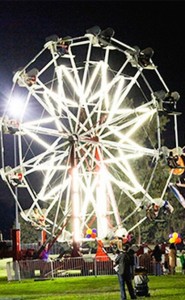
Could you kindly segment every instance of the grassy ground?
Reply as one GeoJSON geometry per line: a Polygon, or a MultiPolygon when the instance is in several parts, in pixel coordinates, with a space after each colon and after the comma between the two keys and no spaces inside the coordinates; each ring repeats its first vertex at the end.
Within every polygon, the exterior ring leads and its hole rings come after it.
{"type": "MultiPolygon", "coordinates": [[[[120,295],[117,277],[116,275],[110,276],[100,276],[96,277],[92,276],[87,277],[59,278],[52,280],[41,281],[25,280],[18,282],[13,281],[8,283],[2,264],[0,262],[0,300],[37,300],[35,299],[44,300],[120,300],[120,295]]],[[[151,296],[149,299],[154,300],[185,300],[185,275],[178,274],[173,276],[167,275],[159,276],[149,276],[149,281],[148,285],[151,296]]],[[[138,297],[138,299],[147,299],[146,297],[138,297]]]]}

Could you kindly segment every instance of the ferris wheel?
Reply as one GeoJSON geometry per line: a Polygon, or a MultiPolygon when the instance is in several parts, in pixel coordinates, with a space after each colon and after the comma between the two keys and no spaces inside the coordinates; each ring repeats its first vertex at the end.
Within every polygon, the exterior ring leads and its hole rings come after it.
{"type": "MultiPolygon", "coordinates": [[[[114,31],[111,27],[102,31],[97,25],[87,30],[84,35],[73,38],[69,36],[64,38],[54,35],[47,38],[42,50],[23,68],[17,71],[13,78],[13,85],[8,105],[1,119],[1,145],[2,163],[1,176],[6,182],[19,208],[22,217],[37,228],[44,228],[52,236],[65,223],[65,227],[60,238],[64,240],[72,238],[76,241],[83,239],[88,228],[95,228],[98,237],[104,238],[114,230],[123,228],[123,221],[130,216],[122,216],[122,209],[130,200],[134,207],[132,215],[138,211],[142,205],[151,205],[154,201],[151,192],[151,184],[156,175],[155,168],[149,168],[143,172],[141,161],[156,162],[160,159],[162,147],[161,143],[160,120],[159,112],[164,111],[173,115],[173,121],[176,125],[176,94],[171,94],[160,74],[158,68],[152,61],[153,51],[150,47],[143,50],[128,45],[114,38],[114,31]],[[20,107],[19,116],[13,115],[20,107]],[[22,104],[16,102],[17,96],[22,104]],[[151,136],[155,135],[155,143],[151,136]],[[155,134],[152,128],[156,128],[155,134]]],[[[162,206],[166,184],[158,197],[162,206]]],[[[174,131],[175,148],[178,147],[177,126],[174,131]]],[[[138,223],[143,222],[147,216],[142,216],[138,223]]],[[[134,229],[137,224],[133,224],[132,228],[126,230],[134,229]]]]}

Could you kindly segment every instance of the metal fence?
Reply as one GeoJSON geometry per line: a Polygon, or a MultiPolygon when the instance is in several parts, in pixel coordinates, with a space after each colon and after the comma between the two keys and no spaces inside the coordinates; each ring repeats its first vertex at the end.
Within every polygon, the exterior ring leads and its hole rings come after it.
{"type": "Polygon", "coordinates": [[[15,280],[20,280],[28,278],[38,278],[42,279],[59,277],[82,276],[87,276],[94,275],[92,276],[107,275],[111,275],[115,274],[113,263],[111,259],[107,261],[102,261],[102,257],[98,258],[99,257],[93,258],[73,258],[64,258],[60,261],[56,260],[51,260],[47,262],[43,261],[39,259],[33,260],[21,260],[17,262],[7,262],[7,273],[8,281],[15,280]]]}
{"type": "MultiPolygon", "coordinates": [[[[85,256],[77,258],[67,257],[60,260],[54,259],[49,260],[51,261],[46,262],[40,259],[21,260],[14,262],[7,262],[7,277],[8,281],[26,279],[30,278],[39,279],[50,279],[60,277],[85,276],[115,275],[116,273],[114,269],[114,260],[110,255],[109,260],[103,260],[102,257],[92,256],[85,256]]],[[[147,255],[135,256],[135,263],[136,267],[144,267],[149,275],[155,275],[156,263],[147,255]]],[[[168,270],[165,269],[163,261],[161,264],[161,274],[168,274],[168,270]]],[[[181,272],[181,266],[179,260],[176,268],[176,272],[181,272]]]]}

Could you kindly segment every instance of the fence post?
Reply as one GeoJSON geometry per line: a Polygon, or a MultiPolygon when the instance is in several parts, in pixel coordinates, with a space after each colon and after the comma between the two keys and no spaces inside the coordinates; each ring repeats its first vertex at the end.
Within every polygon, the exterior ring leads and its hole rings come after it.
{"type": "Polygon", "coordinates": [[[53,261],[52,260],[50,261],[51,265],[51,278],[54,279],[54,274],[53,261]]]}
{"type": "Polygon", "coordinates": [[[94,274],[96,278],[97,276],[97,262],[95,257],[94,262],[94,274]]]}

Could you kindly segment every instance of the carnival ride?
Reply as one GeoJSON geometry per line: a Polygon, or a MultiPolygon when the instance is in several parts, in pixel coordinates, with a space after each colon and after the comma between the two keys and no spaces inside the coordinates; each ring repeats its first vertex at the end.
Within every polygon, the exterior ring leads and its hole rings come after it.
{"type": "Polygon", "coordinates": [[[101,239],[115,235],[115,230],[120,230],[125,233],[134,229],[146,219],[146,215],[142,216],[137,223],[125,229],[124,221],[140,211],[141,207],[148,208],[154,203],[160,208],[165,205],[164,196],[171,176],[171,172],[157,199],[152,196],[152,183],[156,175],[156,169],[162,157],[167,159],[170,151],[161,143],[161,122],[160,118],[163,113],[170,116],[172,127],[171,137],[174,142],[174,148],[178,150],[177,109],[178,93],[169,90],[152,59],[154,53],[151,47],[141,50],[137,47],[132,47],[114,38],[114,31],[111,27],[102,31],[97,25],[86,31],[85,35],[73,38],[69,37],[61,38],[55,35],[48,37],[42,50],[24,67],[15,72],[13,79],[13,85],[7,106],[1,119],[1,176],[8,186],[23,218],[37,228],[43,229],[50,235],[54,237],[60,232],[59,240],[63,241],[70,240],[77,243],[87,237],[89,229],[94,228],[95,236],[101,239]],[[121,211],[128,201],[132,202],[134,208],[131,214],[123,217],[121,211]],[[21,108],[19,115],[15,116],[16,109],[15,104],[21,108]],[[22,104],[17,104],[16,98],[21,99],[22,104]],[[32,212],[36,207],[37,213],[32,212]],[[154,167],[149,167],[150,162],[154,167]]]}

